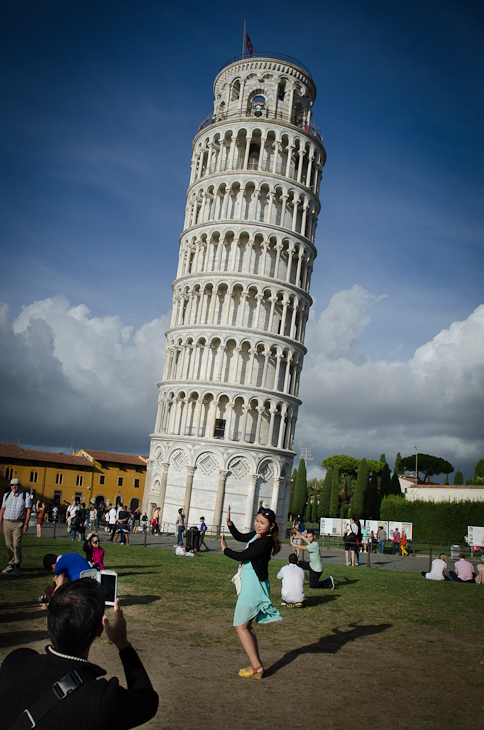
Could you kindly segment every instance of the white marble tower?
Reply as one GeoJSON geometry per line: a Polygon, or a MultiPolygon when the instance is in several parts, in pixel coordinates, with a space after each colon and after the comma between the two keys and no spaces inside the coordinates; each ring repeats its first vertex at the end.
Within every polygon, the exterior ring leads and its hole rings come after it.
{"type": "Polygon", "coordinates": [[[318,194],[326,156],[319,128],[312,122],[312,107],[317,92],[309,71],[297,60],[277,54],[256,54],[251,58],[235,58],[224,66],[214,81],[214,108],[201,124],[193,142],[192,167],[173,298],[172,324],[167,332],[166,364],[159,388],[158,411],[150,449],[143,507],[150,515],[157,504],[161,507],[160,522],[174,524],[178,508],[184,505],[189,525],[197,524],[202,514],[210,526],[221,526],[226,505],[230,503],[234,522],[241,529],[249,528],[261,502],[275,510],[280,527],[285,528],[289,500],[294,436],[299,404],[298,391],[303,362],[305,329],[312,301],[309,292],[311,274],[316,253],[314,239],[320,205],[318,194]]]}

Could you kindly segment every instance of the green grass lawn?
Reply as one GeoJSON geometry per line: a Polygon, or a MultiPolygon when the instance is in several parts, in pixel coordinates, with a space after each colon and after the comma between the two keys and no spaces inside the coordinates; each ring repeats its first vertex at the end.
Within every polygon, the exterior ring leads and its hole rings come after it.
{"type": "MultiPolygon", "coordinates": [[[[379,727],[383,730],[479,730],[484,724],[483,618],[484,586],[422,580],[421,574],[331,566],[336,585],[335,591],[306,589],[307,607],[297,610],[281,609],[284,621],[257,627],[261,653],[268,669],[258,701],[270,704],[277,727],[291,724],[284,719],[298,713],[317,730],[323,727],[335,730],[346,728],[348,707],[357,700],[359,729],[379,727]],[[310,690],[315,701],[307,703],[304,699],[310,690]],[[317,708],[324,707],[324,725],[317,708]]],[[[198,558],[182,559],[169,550],[123,547],[104,542],[106,567],[119,573],[119,594],[128,623],[129,635],[139,649],[163,701],[158,717],[147,726],[167,730],[195,726],[214,730],[225,727],[224,715],[215,710],[222,694],[230,705],[230,712],[245,718],[243,723],[232,722],[232,728],[259,729],[261,718],[257,712],[246,714],[253,685],[237,678],[237,670],[247,664],[231,623],[236,594],[230,579],[238,564],[222,555],[204,553],[198,558]],[[184,725],[165,719],[183,708],[184,725]],[[190,699],[190,693],[198,693],[195,704],[190,699]]],[[[52,579],[42,566],[43,554],[81,550],[80,545],[26,535],[23,542],[22,578],[0,575],[0,657],[20,645],[34,644],[37,650],[47,643],[43,613],[35,612],[35,601],[52,579]]],[[[107,639],[101,638],[95,651],[95,660],[103,665],[108,651],[115,671],[121,671],[107,639]]],[[[275,577],[283,562],[273,560],[269,572],[274,605],[280,603],[280,583],[275,577]]],[[[6,556],[2,535],[0,539],[0,555],[6,556]]]]}

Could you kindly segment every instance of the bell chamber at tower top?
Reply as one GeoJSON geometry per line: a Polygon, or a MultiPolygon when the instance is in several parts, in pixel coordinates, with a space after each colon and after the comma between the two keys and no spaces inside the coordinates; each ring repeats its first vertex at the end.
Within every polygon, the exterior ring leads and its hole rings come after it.
{"type": "Polygon", "coordinates": [[[218,220],[253,221],[289,230],[313,242],[320,207],[319,192],[326,155],[319,128],[312,119],[312,106],[316,96],[316,87],[308,71],[294,59],[253,57],[232,61],[220,71],[214,82],[214,108],[201,123],[193,144],[192,165],[184,229],[218,220]]]}

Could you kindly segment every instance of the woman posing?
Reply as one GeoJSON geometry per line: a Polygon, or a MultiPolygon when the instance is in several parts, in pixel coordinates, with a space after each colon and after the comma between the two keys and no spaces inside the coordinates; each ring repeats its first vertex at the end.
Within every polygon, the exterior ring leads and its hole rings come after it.
{"type": "Polygon", "coordinates": [[[254,618],[257,624],[281,620],[281,616],[270,600],[270,586],[268,578],[268,564],[271,557],[279,552],[280,546],[275,514],[271,509],[262,508],[255,517],[254,530],[246,534],[241,534],[235,527],[230,517],[230,504],[227,513],[227,525],[232,536],[238,541],[247,543],[245,550],[237,551],[227,547],[225,536],[221,537],[221,546],[225,555],[242,563],[242,569],[240,574],[241,586],[235,609],[233,624],[236,629],[240,641],[250,661],[250,666],[239,671],[240,677],[262,679],[263,669],[259,654],[256,635],[252,625],[254,618]]]}
{"type": "Polygon", "coordinates": [[[344,536],[344,541],[346,560],[346,566],[350,565],[354,566],[358,563],[356,561],[359,531],[359,526],[353,517],[351,517],[344,536]],[[350,561],[350,552],[351,554],[351,564],[350,561]]]}
{"type": "Polygon", "coordinates": [[[103,562],[105,550],[100,547],[100,543],[99,536],[95,533],[89,533],[85,541],[84,540],[83,550],[86,554],[86,558],[90,565],[99,570],[104,570],[103,562]]]}

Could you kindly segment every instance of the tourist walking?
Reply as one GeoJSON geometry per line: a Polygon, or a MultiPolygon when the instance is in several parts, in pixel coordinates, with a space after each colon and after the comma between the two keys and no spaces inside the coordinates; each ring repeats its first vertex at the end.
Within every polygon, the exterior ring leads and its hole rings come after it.
{"type": "Polygon", "coordinates": [[[264,671],[259,653],[256,635],[251,622],[266,623],[281,620],[280,612],[273,606],[270,597],[270,586],[268,578],[268,566],[271,556],[280,552],[279,533],[275,513],[270,509],[261,508],[254,521],[254,529],[244,535],[237,530],[231,519],[229,504],[227,514],[227,525],[231,534],[237,541],[247,543],[244,551],[236,551],[228,547],[223,534],[221,540],[221,546],[225,555],[241,563],[238,573],[240,577],[240,588],[234,614],[233,624],[236,629],[239,639],[250,661],[250,666],[239,671],[240,677],[261,679],[264,671]]]}
{"type": "Polygon", "coordinates": [[[23,533],[27,531],[32,507],[32,500],[30,495],[22,489],[19,479],[15,478],[10,481],[10,492],[5,494],[2,501],[2,506],[0,510],[0,532],[3,528],[6,549],[7,547],[8,565],[2,572],[8,574],[10,573],[15,576],[19,576],[22,555],[21,548],[22,537],[23,533]]]}

